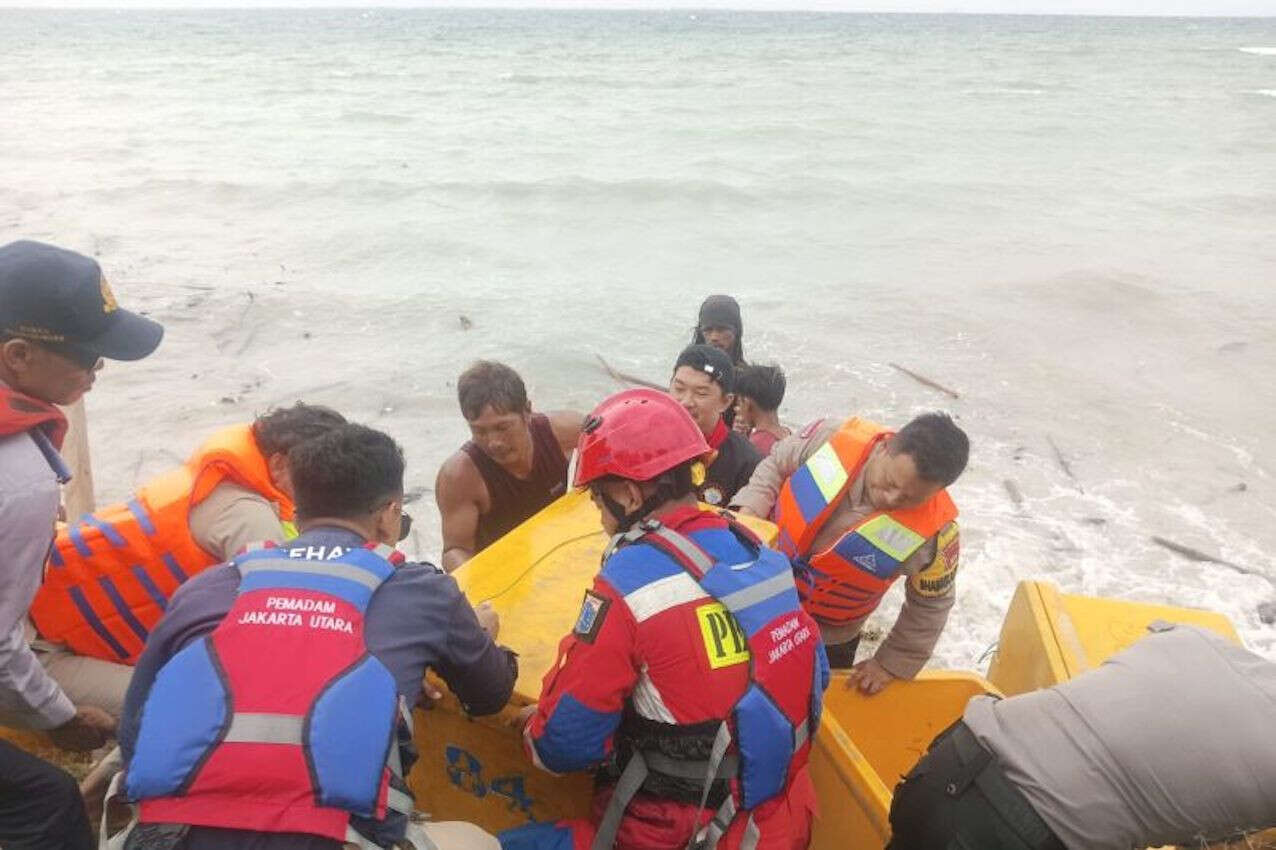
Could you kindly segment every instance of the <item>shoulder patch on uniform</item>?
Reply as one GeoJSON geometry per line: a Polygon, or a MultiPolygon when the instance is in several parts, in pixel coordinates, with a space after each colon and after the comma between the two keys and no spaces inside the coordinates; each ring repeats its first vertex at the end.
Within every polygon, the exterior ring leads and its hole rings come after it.
{"type": "Polygon", "coordinates": [[[935,558],[929,565],[911,578],[910,582],[914,591],[925,597],[939,597],[947,595],[952,589],[959,564],[959,530],[956,522],[950,522],[937,535],[935,558]]]}
{"type": "Polygon", "coordinates": [[[611,603],[611,600],[588,589],[584,595],[583,605],[575,625],[573,632],[578,638],[587,643],[593,643],[599,632],[611,603]]]}

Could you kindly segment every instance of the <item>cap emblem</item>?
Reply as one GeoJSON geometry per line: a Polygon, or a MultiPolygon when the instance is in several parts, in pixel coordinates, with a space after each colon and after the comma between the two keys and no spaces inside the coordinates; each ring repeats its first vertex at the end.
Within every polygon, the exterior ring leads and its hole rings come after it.
{"type": "Polygon", "coordinates": [[[105,277],[100,277],[100,289],[103,302],[103,311],[108,314],[118,309],[118,305],[114,295],[105,277]]]}

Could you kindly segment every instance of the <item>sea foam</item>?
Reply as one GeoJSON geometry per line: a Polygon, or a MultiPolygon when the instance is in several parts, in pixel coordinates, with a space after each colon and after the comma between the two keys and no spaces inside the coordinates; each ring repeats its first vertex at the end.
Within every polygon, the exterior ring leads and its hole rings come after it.
{"type": "Polygon", "coordinates": [[[1276,56],[1276,47],[1243,47],[1238,49],[1242,52],[1257,55],[1276,56]]]}

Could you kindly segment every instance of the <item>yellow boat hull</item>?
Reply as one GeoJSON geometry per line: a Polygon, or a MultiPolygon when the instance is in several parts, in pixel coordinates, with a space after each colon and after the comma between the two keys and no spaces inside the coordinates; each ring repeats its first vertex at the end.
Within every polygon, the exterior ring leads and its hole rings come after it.
{"type": "Polygon", "coordinates": [[[1005,616],[996,652],[989,666],[988,679],[1008,696],[1058,684],[1097,666],[1146,635],[1148,626],[1158,620],[1195,625],[1210,629],[1239,644],[1240,638],[1228,618],[1211,611],[1060,593],[1050,582],[1024,581],[1020,583],[1005,616]]]}

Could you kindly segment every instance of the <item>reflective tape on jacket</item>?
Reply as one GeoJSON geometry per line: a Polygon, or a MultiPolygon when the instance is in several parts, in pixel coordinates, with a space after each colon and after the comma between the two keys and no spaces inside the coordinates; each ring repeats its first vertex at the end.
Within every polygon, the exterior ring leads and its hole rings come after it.
{"type": "Polygon", "coordinates": [[[77,654],[123,663],[133,663],[175,589],[189,577],[223,560],[199,547],[189,529],[189,513],[221,483],[230,481],[257,493],[277,505],[282,521],[293,519],[293,501],[273,483],[266,460],[258,448],[249,425],[238,425],[218,431],[183,465],[146,482],[134,498],[77,518],[59,530],[50,555],[43,584],[29,611],[42,638],[65,645],[77,654]]]}
{"type": "Polygon", "coordinates": [[[917,508],[870,513],[823,552],[811,552],[816,538],[860,475],[874,448],[893,434],[884,427],[858,418],[848,419],[784,484],[777,502],[775,519],[779,527],[778,548],[801,565],[799,587],[805,608],[821,620],[834,623],[849,622],[866,616],[876,608],[887,589],[900,576],[900,567],[957,515],[957,509],[944,489],[917,508]]]}

